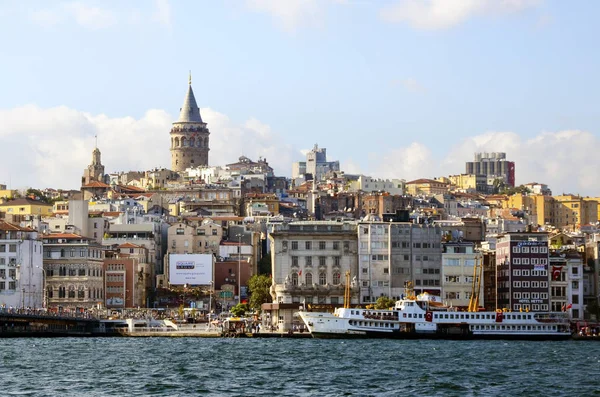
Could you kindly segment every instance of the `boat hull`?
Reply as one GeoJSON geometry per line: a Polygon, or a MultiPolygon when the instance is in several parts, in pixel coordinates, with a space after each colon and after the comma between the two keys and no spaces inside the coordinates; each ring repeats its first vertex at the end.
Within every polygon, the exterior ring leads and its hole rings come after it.
{"type": "Polygon", "coordinates": [[[539,334],[535,335],[527,334],[454,334],[432,333],[403,332],[383,333],[373,331],[366,331],[361,333],[355,332],[342,333],[320,332],[311,332],[312,338],[323,339],[404,339],[408,340],[413,339],[434,339],[457,340],[518,340],[541,341],[555,341],[568,340],[572,338],[572,334],[539,334]]]}

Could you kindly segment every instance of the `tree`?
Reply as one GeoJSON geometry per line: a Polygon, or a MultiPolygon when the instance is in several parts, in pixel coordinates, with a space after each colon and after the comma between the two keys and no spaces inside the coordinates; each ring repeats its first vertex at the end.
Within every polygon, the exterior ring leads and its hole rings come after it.
{"type": "Polygon", "coordinates": [[[251,309],[249,305],[245,303],[241,303],[234,306],[230,309],[230,311],[234,316],[239,317],[243,317],[245,313],[251,311],[251,309]]]}
{"type": "Polygon", "coordinates": [[[389,308],[394,306],[395,302],[394,300],[388,297],[384,296],[378,298],[376,302],[374,307],[376,310],[380,310],[389,309],[389,308]]]}
{"type": "Polygon", "coordinates": [[[271,254],[269,251],[268,255],[263,256],[259,261],[258,264],[258,274],[266,275],[271,274],[271,254]]]}
{"type": "Polygon", "coordinates": [[[248,281],[248,286],[250,293],[250,297],[249,304],[251,308],[259,311],[263,303],[268,303],[272,302],[272,298],[270,294],[270,288],[272,284],[272,280],[270,276],[258,274],[251,277],[248,281]]]}

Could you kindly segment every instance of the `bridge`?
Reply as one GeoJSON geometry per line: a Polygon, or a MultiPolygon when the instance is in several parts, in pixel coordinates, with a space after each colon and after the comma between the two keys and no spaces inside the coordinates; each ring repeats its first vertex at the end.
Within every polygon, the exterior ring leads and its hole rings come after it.
{"type": "Polygon", "coordinates": [[[83,336],[108,336],[106,328],[100,326],[100,320],[82,314],[78,315],[67,315],[48,313],[44,311],[34,310],[10,310],[4,309],[0,311],[0,338],[13,337],[23,337],[27,336],[34,337],[83,336]]]}

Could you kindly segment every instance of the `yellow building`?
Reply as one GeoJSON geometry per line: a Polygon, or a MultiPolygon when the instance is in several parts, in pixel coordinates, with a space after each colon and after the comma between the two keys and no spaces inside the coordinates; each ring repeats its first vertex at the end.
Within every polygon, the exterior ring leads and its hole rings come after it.
{"type": "Polygon", "coordinates": [[[13,200],[0,204],[0,212],[4,212],[11,215],[38,215],[47,216],[52,215],[53,211],[53,205],[40,201],[27,198],[21,198],[13,200]]]}
{"type": "Polygon", "coordinates": [[[459,174],[457,175],[451,175],[448,177],[450,185],[456,186],[457,189],[471,193],[476,192],[485,193],[487,190],[487,179],[485,175],[469,174],[459,174]]]}
{"type": "Polygon", "coordinates": [[[585,199],[579,196],[573,195],[550,196],[544,195],[525,195],[517,194],[509,197],[503,204],[503,208],[512,208],[523,211],[528,214],[531,223],[536,223],[540,225],[550,224],[560,229],[566,228],[571,229],[575,229],[582,225],[593,223],[598,221],[598,201],[590,199],[585,199]]]}
{"type": "Polygon", "coordinates": [[[16,196],[17,192],[18,191],[14,190],[6,189],[6,185],[0,185],[0,203],[5,202],[12,199],[12,198],[16,196]]]}
{"type": "Polygon", "coordinates": [[[447,193],[449,189],[447,184],[439,181],[428,179],[419,179],[406,183],[406,190],[408,194],[414,195],[430,195],[443,194],[447,193]]]}
{"type": "Polygon", "coordinates": [[[596,202],[597,204],[598,220],[596,221],[600,221],[600,197],[587,197],[583,199],[583,200],[587,202],[596,202]]]}

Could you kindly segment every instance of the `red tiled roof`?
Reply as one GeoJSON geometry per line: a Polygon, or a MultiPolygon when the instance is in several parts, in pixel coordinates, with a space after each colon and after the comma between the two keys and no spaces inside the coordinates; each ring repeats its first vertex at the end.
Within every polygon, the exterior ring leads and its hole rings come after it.
{"type": "Polygon", "coordinates": [[[51,206],[53,205],[43,202],[44,201],[35,200],[28,198],[19,198],[9,201],[8,201],[2,204],[0,204],[0,206],[4,206],[25,205],[36,205],[47,206],[51,206]]]}
{"type": "Polygon", "coordinates": [[[13,224],[0,220],[0,230],[5,231],[27,231],[32,230],[28,228],[24,228],[17,225],[13,224]]]}
{"type": "Polygon", "coordinates": [[[87,238],[77,234],[71,233],[52,233],[45,235],[44,238],[55,239],[87,239],[87,238]]]}
{"type": "Polygon", "coordinates": [[[128,243],[124,243],[118,246],[118,248],[139,248],[142,246],[131,243],[127,242],[128,243]]]}
{"type": "Polygon", "coordinates": [[[93,181],[81,187],[86,188],[110,188],[110,185],[104,183],[99,181],[93,181]]]}

